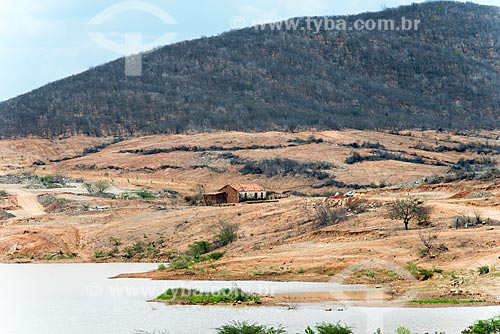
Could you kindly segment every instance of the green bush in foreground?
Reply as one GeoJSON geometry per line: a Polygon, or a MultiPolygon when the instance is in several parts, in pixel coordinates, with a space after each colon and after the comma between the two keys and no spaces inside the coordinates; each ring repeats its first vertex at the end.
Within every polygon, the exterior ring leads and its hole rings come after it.
{"type": "MultiPolygon", "coordinates": [[[[287,333],[284,327],[280,326],[277,328],[256,324],[250,324],[247,322],[234,321],[224,325],[216,329],[218,334],[285,334],[287,333]]],[[[482,320],[477,322],[461,333],[462,334],[500,334],[500,316],[487,320],[482,320]]],[[[351,328],[345,325],[337,324],[322,323],[315,326],[315,330],[308,326],[305,331],[305,334],[352,334],[353,332],[351,328]]],[[[410,330],[404,327],[399,327],[395,332],[395,334],[411,334],[410,330]]],[[[374,334],[382,334],[382,330],[378,328],[374,334]]],[[[443,332],[435,332],[435,334],[446,334],[443,332]]],[[[179,289],[178,291],[183,291],[179,289]]]]}
{"type": "Polygon", "coordinates": [[[352,334],[353,332],[351,328],[345,325],[341,325],[340,323],[334,324],[326,323],[322,323],[315,326],[316,330],[315,332],[311,327],[307,327],[304,334],[352,334]]]}
{"type": "Polygon", "coordinates": [[[265,326],[256,324],[250,324],[247,322],[232,322],[222,326],[216,329],[218,334],[286,334],[285,328],[280,327],[276,328],[270,327],[269,328],[265,326]]]}
{"type": "Polygon", "coordinates": [[[411,331],[408,329],[404,327],[400,326],[396,331],[396,334],[411,334],[411,331]]]}
{"type": "Polygon", "coordinates": [[[487,320],[482,320],[477,322],[461,333],[463,334],[499,334],[500,332],[500,316],[487,320]]]}

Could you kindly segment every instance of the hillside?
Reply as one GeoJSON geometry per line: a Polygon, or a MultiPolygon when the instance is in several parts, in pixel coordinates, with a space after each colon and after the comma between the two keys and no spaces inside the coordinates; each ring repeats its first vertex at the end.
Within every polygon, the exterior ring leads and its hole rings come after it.
{"type": "Polygon", "coordinates": [[[167,46],[144,55],[143,75],[139,77],[124,77],[124,59],[118,60],[48,85],[0,104],[0,137],[34,136],[52,136],[82,134],[95,136],[176,133],[187,131],[232,130],[242,131],[285,130],[301,128],[335,129],[348,128],[365,129],[388,128],[491,128],[499,126],[500,94],[500,8],[452,2],[430,2],[351,17],[347,20],[389,18],[399,21],[403,17],[422,20],[418,31],[322,31],[318,34],[305,31],[257,31],[253,28],[228,32],[216,37],[198,39],[167,46]]]}
{"type": "MultiPolygon", "coordinates": [[[[327,281],[350,265],[370,261],[391,261],[405,269],[410,262],[429,270],[437,270],[433,278],[412,283],[422,298],[484,299],[493,304],[500,293],[499,269],[500,196],[499,169],[500,135],[498,131],[464,132],[409,131],[387,132],[347,130],[291,133],[270,132],[258,133],[222,132],[135,137],[120,141],[83,136],[60,139],[0,140],[0,262],[146,262],[173,263],[196,241],[214,241],[214,235],[223,223],[237,225],[238,238],[232,243],[217,250],[224,255],[213,261],[196,263],[174,270],[164,270],[139,276],[159,279],[272,280],[327,281]],[[291,195],[272,202],[208,207],[193,200],[200,191],[215,191],[227,183],[257,183],[272,191],[291,195]],[[426,225],[411,221],[409,231],[405,231],[402,221],[389,219],[388,212],[390,201],[409,196],[420,198],[432,209],[426,225]],[[339,188],[339,182],[351,187],[356,183],[367,187],[353,190],[356,196],[351,200],[326,198],[327,194],[349,190],[339,188]],[[326,223],[318,219],[320,209],[330,206],[341,219],[326,223]],[[421,236],[435,236],[432,253],[422,253],[423,244],[421,236]],[[461,216],[482,221],[466,228],[453,225],[461,216]],[[96,185],[101,182],[110,185],[103,193],[89,192],[88,184],[96,185]],[[478,266],[489,266],[492,273],[479,275],[478,266]]],[[[396,279],[383,271],[384,267],[374,267],[373,274],[349,277],[355,282],[379,284],[389,278],[396,296],[408,289],[404,280],[396,279]]]]}

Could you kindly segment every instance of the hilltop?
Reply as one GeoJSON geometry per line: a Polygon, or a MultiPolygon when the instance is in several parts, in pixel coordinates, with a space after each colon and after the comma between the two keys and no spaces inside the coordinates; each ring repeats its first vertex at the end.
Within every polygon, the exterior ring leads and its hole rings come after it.
{"type": "Polygon", "coordinates": [[[500,8],[453,2],[428,2],[388,10],[348,17],[348,21],[386,18],[398,21],[403,17],[422,20],[418,31],[322,31],[318,34],[310,31],[257,31],[253,28],[228,32],[218,36],[177,43],[144,54],[142,77],[125,77],[123,58],[53,83],[0,104],[0,137],[36,136],[47,137],[82,134],[93,136],[121,136],[226,130],[247,131],[316,129],[439,128],[493,128],[499,126],[500,90],[500,8]]]}

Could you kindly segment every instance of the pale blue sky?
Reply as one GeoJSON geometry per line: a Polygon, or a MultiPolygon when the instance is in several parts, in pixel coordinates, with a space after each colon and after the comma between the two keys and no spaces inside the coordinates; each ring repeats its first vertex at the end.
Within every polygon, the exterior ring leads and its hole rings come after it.
{"type": "MultiPolygon", "coordinates": [[[[157,47],[156,39],[168,32],[177,34],[173,42],[218,34],[231,29],[231,18],[236,16],[245,18],[248,25],[255,22],[270,21],[298,16],[347,14],[381,10],[382,6],[389,7],[423,1],[407,0],[252,0],[144,0],[143,2],[160,8],[178,23],[167,25],[153,15],[139,11],[118,13],[99,25],[90,25],[89,21],[108,7],[125,2],[120,0],[0,0],[0,101],[22,94],[49,82],[84,71],[90,67],[115,59],[122,56],[101,46],[90,37],[89,33],[103,33],[117,42],[123,41],[124,34],[132,32],[142,33],[147,41],[157,47]]],[[[475,0],[477,4],[499,5],[498,0],[475,0]]]]}

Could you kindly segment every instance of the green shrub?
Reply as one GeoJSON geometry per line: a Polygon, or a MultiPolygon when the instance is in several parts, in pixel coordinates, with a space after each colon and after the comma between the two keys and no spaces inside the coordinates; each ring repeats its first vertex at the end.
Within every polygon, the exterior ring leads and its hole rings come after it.
{"type": "Polygon", "coordinates": [[[480,275],[484,275],[489,273],[490,272],[490,268],[487,266],[481,266],[479,269],[479,271],[480,275]]]}
{"type": "Polygon", "coordinates": [[[224,253],[220,252],[214,252],[216,253],[212,253],[208,255],[210,259],[214,260],[218,260],[224,256],[224,253]]]}
{"type": "Polygon", "coordinates": [[[210,242],[204,241],[199,241],[189,245],[190,254],[195,257],[199,257],[199,256],[210,252],[212,248],[212,244],[210,242]]]}
{"type": "Polygon", "coordinates": [[[160,270],[166,270],[167,268],[168,267],[163,264],[159,264],[157,269],[160,270]]]}
{"type": "Polygon", "coordinates": [[[119,251],[118,247],[114,246],[116,247],[114,247],[109,251],[108,251],[107,255],[111,257],[115,257],[119,251]]]}
{"type": "Polygon", "coordinates": [[[421,268],[419,268],[418,271],[419,274],[421,279],[425,281],[433,277],[434,273],[433,271],[421,268]]]}
{"type": "Polygon", "coordinates": [[[412,275],[417,276],[418,274],[418,269],[417,265],[411,262],[409,264],[408,262],[407,269],[412,275]]]}
{"type": "Polygon", "coordinates": [[[232,322],[222,326],[216,329],[218,334],[286,334],[286,331],[281,326],[277,328],[271,327],[267,327],[262,325],[254,324],[250,324],[247,322],[232,322]]]}
{"type": "Polygon", "coordinates": [[[408,329],[404,327],[400,326],[396,331],[396,334],[411,334],[411,331],[408,329]]]}
{"type": "Polygon", "coordinates": [[[422,280],[427,280],[433,277],[433,276],[436,271],[432,270],[428,270],[426,269],[420,268],[415,264],[411,262],[407,264],[407,270],[413,275],[417,278],[421,279],[422,280]]]}
{"type": "Polygon", "coordinates": [[[375,278],[375,274],[376,276],[375,272],[374,272],[370,270],[369,270],[365,272],[365,276],[369,277],[370,278],[375,278]]]}
{"type": "Polygon", "coordinates": [[[131,246],[125,248],[126,256],[126,258],[132,258],[139,254],[143,254],[145,249],[144,248],[144,243],[140,241],[137,242],[131,246]]]}
{"type": "Polygon", "coordinates": [[[184,289],[178,288],[176,289],[169,289],[157,297],[157,299],[177,302],[183,304],[212,304],[223,303],[246,302],[260,302],[259,297],[253,294],[249,294],[244,292],[238,288],[229,289],[229,288],[219,290],[218,292],[211,292],[207,293],[192,289],[184,289]]]}
{"type": "Polygon", "coordinates": [[[141,198],[144,199],[154,199],[155,197],[155,195],[151,192],[147,190],[143,190],[135,193],[141,198]]]}
{"type": "Polygon", "coordinates": [[[219,232],[216,234],[214,244],[214,249],[216,248],[225,246],[230,244],[236,240],[237,239],[237,235],[238,227],[236,224],[223,224],[220,228],[219,232]]]}
{"type": "Polygon", "coordinates": [[[425,299],[421,300],[412,300],[409,302],[422,305],[427,304],[431,305],[434,304],[449,304],[454,305],[463,304],[482,303],[486,301],[487,300],[463,299],[425,299]]]}
{"type": "Polygon", "coordinates": [[[187,269],[192,265],[195,263],[195,262],[192,256],[181,255],[176,258],[174,262],[171,263],[169,267],[173,269],[187,269]]]}
{"type": "Polygon", "coordinates": [[[315,332],[311,327],[307,327],[305,331],[306,334],[352,334],[353,332],[351,328],[345,325],[341,325],[340,323],[334,324],[326,323],[322,323],[315,326],[316,330],[315,332]]]}
{"type": "Polygon", "coordinates": [[[477,322],[461,333],[463,334],[499,334],[500,332],[500,317],[496,317],[488,320],[482,320],[477,322]]]}
{"type": "Polygon", "coordinates": [[[101,250],[96,251],[94,254],[94,256],[97,260],[97,258],[101,258],[105,257],[105,253],[101,250]]]}
{"type": "Polygon", "coordinates": [[[94,186],[98,194],[104,194],[109,187],[111,186],[108,182],[101,180],[94,184],[94,186]]]}

